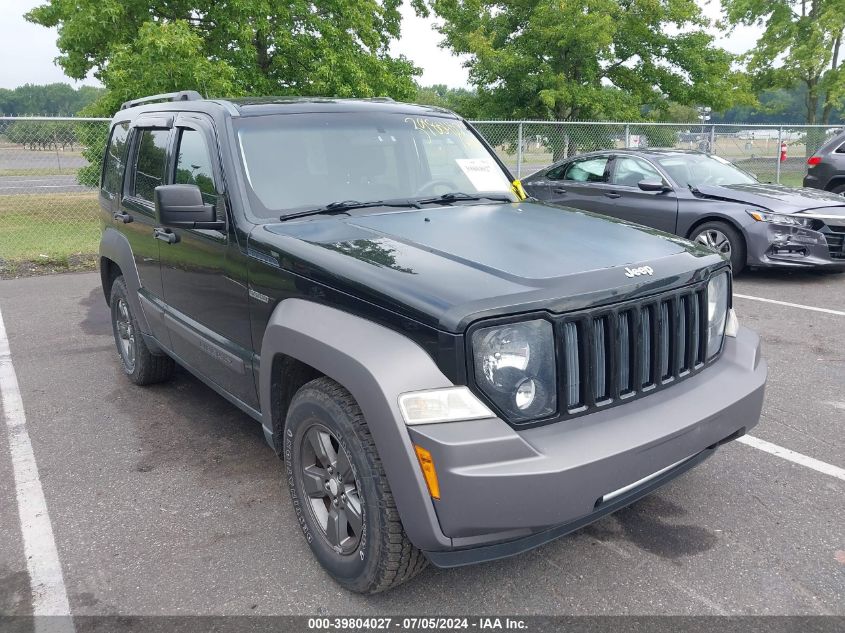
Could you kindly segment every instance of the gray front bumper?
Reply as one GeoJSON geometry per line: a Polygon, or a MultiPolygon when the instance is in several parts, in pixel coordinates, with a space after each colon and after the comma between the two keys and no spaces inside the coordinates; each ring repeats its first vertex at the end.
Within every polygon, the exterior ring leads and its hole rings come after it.
{"type": "Polygon", "coordinates": [[[836,270],[845,270],[845,259],[832,258],[824,233],[797,227],[787,227],[760,222],[756,222],[746,227],[746,237],[748,250],[747,257],[747,265],[760,267],[814,268],[836,270]]]}
{"type": "Polygon", "coordinates": [[[493,419],[410,427],[411,440],[431,451],[440,483],[441,499],[433,502],[442,533],[450,539],[453,547],[428,553],[435,564],[449,566],[509,555],[541,543],[580,526],[638,498],[706,457],[718,443],[741,435],[759,421],[768,367],[761,358],[758,335],[742,327],[737,338],[727,338],[722,358],[696,376],[670,388],[615,408],[538,428],[516,431],[500,419],[493,419]],[[609,500],[608,496],[675,464],[675,467],[609,500]],[[488,547],[497,543],[509,543],[513,546],[488,547]]]}

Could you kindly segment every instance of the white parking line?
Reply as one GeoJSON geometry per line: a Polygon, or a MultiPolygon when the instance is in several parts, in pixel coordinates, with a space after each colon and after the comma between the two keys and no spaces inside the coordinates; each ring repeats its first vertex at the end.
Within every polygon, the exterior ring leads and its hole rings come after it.
{"type": "MultiPolygon", "coordinates": [[[[70,616],[70,610],[60,561],[29,435],[26,426],[25,413],[15,370],[12,362],[9,343],[1,312],[0,315],[0,394],[8,435],[24,551],[31,583],[33,616],[70,616]]],[[[36,627],[69,632],[75,631],[70,617],[52,621],[36,620],[36,627]]]]}
{"type": "Polygon", "coordinates": [[[841,316],[845,316],[845,311],[842,311],[799,304],[764,298],[741,294],[733,293],[734,297],[779,305],[812,311],[841,316]]]}
{"type": "Polygon", "coordinates": [[[739,438],[737,441],[766,452],[786,460],[806,467],[821,473],[832,476],[845,482],[845,469],[838,467],[769,442],[755,437],[746,435],[739,438]]]}

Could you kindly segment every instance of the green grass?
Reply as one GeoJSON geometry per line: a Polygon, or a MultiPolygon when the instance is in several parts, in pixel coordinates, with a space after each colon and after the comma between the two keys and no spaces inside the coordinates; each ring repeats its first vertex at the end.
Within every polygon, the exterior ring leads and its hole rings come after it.
{"type": "Polygon", "coordinates": [[[92,193],[62,193],[0,196],[0,273],[4,276],[92,268],[96,262],[100,231],[97,196],[92,193]]]}
{"type": "MultiPolygon", "coordinates": [[[[768,159],[747,159],[734,161],[735,165],[755,175],[760,182],[776,182],[777,178],[776,169],[776,165],[768,159]]],[[[803,159],[792,158],[782,165],[779,180],[780,184],[792,187],[803,187],[803,180],[806,172],[806,168],[803,159]]]]}
{"type": "MultiPolygon", "coordinates": [[[[804,173],[786,172],[782,172],[780,176],[780,184],[791,187],[803,187],[804,173]]],[[[760,182],[770,182],[774,183],[776,180],[776,172],[770,172],[758,171],[755,174],[760,182]]]]}

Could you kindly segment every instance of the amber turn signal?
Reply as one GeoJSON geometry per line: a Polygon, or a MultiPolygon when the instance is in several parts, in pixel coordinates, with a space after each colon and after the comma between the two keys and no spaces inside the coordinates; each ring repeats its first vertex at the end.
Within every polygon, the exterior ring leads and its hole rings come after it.
{"type": "Polygon", "coordinates": [[[429,451],[422,447],[414,445],[415,451],[428,488],[430,496],[434,499],[440,500],[440,492],[438,479],[433,459],[429,451]]]}

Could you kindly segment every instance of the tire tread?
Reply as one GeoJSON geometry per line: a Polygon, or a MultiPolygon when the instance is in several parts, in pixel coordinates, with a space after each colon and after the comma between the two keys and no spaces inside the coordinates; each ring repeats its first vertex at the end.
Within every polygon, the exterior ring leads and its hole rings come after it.
{"type": "MultiPolygon", "coordinates": [[[[169,380],[175,371],[175,363],[172,358],[164,354],[157,354],[150,351],[140,334],[135,315],[130,311],[129,313],[133,323],[133,327],[139,334],[136,338],[136,350],[135,367],[133,373],[125,372],[134,384],[141,386],[151,385],[169,380]]],[[[128,300],[128,290],[123,276],[119,276],[113,281],[110,305],[115,305],[115,300],[121,295],[128,300]]],[[[118,355],[122,366],[123,362],[118,349],[118,355]]]]}
{"type": "Polygon", "coordinates": [[[381,537],[385,554],[378,562],[378,570],[364,593],[372,594],[379,593],[399,585],[411,579],[428,566],[428,560],[421,551],[414,546],[408,538],[403,527],[387,478],[372,435],[361,410],[354,398],[345,388],[335,381],[326,377],[320,377],[303,386],[301,390],[312,389],[332,399],[345,410],[366,453],[366,458],[376,471],[373,480],[380,490],[384,520],[381,537]]]}

